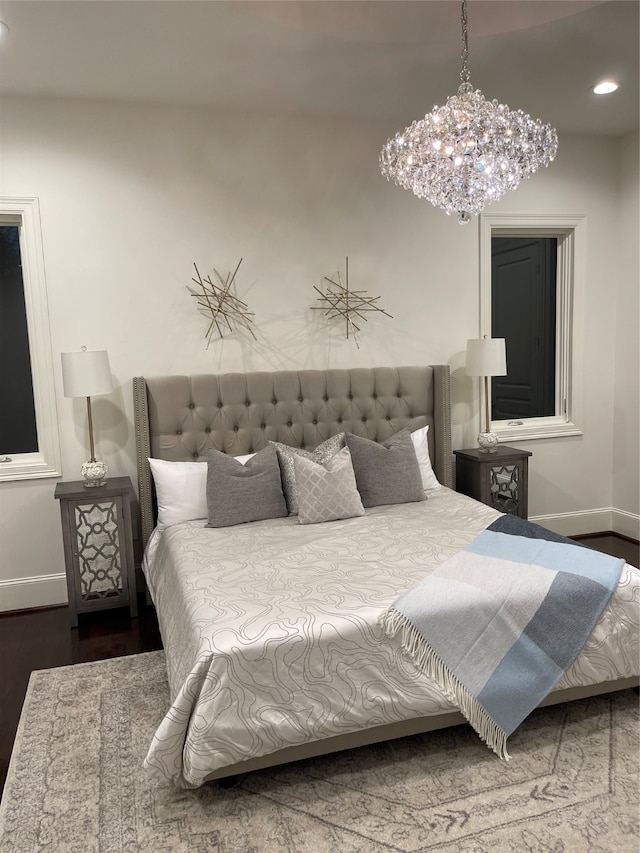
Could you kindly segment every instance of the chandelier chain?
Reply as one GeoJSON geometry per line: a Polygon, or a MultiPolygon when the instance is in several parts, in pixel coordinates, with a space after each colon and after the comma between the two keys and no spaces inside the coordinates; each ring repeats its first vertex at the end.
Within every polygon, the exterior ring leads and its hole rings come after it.
{"type": "Polygon", "coordinates": [[[462,68],[460,74],[460,79],[462,83],[468,83],[470,80],[470,72],[467,66],[469,54],[468,47],[467,17],[466,4],[466,0],[462,0],[461,9],[462,44],[462,54],[461,52],[462,68]]]}

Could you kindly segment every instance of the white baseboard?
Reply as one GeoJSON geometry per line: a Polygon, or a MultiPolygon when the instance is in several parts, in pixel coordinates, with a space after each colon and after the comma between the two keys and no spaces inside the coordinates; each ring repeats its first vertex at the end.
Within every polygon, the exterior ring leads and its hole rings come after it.
{"type": "Polygon", "coordinates": [[[0,612],[42,607],[68,603],[66,574],[56,574],[54,575],[34,576],[25,578],[0,580],[0,612]]]}
{"type": "Polygon", "coordinates": [[[566,536],[572,536],[603,532],[612,532],[636,540],[640,540],[640,516],[610,507],[585,511],[530,517],[529,520],[557,533],[566,536]]]}
{"type": "Polygon", "coordinates": [[[629,512],[612,508],[612,523],[611,530],[615,533],[635,540],[640,542],[640,516],[629,512]]]}

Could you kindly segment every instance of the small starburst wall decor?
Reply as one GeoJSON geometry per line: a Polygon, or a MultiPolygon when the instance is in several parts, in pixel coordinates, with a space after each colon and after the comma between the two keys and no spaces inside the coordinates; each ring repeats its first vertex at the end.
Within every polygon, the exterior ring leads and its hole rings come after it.
{"type": "Polygon", "coordinates": [[[317,300],[322,304],[311,306],[313,310],[323,310],[328,319],[342,318],[346,325],[346,339],[352,336],[359,350],[358,335],[360,331],[359,321],[368,322],[368,317],[364,315],[369,312],[376,312],[392,319],[391,315],[377,304],[380,296],[368,296],[366,290],[352,290],[349,286],[349,268],[348,257],[346,257],[345,282],[343,282],[339,271],[334,278],[325,277],[322,279],[328,283],[324,293],[314,284],[314,288],[320,295],[317,300]]]}
{"type": "Polygon", "coordinates": [[[224,278],[216,269],[212,270],[216,280],[214,283],[210,275],[203,278],[194,262],[196,277],[191,278],[197,288],[187,285],[187,289],[196,300],[199,311],[210,320],[205,336],[208,348],[215,332],[221,340],[225,333],[231,333],[240,328],[246,329],[256,341],[257,339],[252,327],[254,314],[248,310],[248,305],[231,292],[239,268],[242,262],[242,257],[233,273],[228,273],[224,278]]]}

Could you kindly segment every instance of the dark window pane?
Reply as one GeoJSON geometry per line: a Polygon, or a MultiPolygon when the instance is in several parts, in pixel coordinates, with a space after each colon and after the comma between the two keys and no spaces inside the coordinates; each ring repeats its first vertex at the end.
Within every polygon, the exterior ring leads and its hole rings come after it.
{"type": "Polygon", "coordinates": [[[0,455],[36,452],[38,447],[25,300],[24,293],[18,226],[0,226],[0,401],[0,455]]]}
{"type": "Polygon", "coordinates": [[[516,237],[492,237],[492,337],[505,338],[508,376],[492,378],[492,420],[523,419],[556,415],[555,379],[556,375],[556,289],[557,237],[520,236],[516,237]]]}

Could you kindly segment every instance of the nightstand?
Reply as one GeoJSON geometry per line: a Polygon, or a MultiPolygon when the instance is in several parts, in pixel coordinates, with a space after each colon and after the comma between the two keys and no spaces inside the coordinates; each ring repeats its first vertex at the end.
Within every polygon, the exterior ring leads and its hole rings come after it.
{"type": "Polygon", "coordinates": [[[128,477],[109,478],[105,486],[88,488],[80,481],[57,483],[55,496],[60,502],[71,627],[78,627],[78,614],[103,609],[128,606],[132,617],[137,617],[137,603],[132,530],[131,501],[134,494],[132,483],[128,477]]]}
{"type": "Polygon", "coordinates": [[[499,445],[493,453],[485,453],[477,449],[453,450],[456,457],[456,490],[505,513],[513,514],[526,519],[528,514],[528,460],[532,453],[525,450],[499,445]]]}

